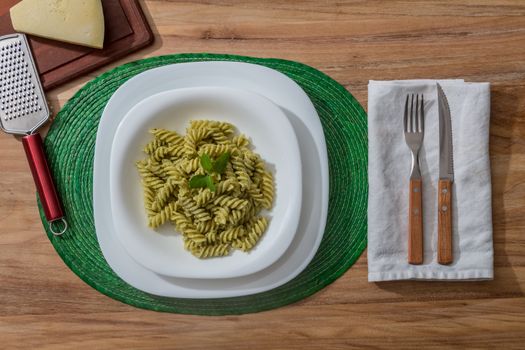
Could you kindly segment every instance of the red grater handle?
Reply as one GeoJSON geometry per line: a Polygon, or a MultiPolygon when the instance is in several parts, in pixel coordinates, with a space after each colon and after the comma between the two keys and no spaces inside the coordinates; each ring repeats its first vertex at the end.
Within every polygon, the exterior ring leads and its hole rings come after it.
{"type": "MultiPolygon", "coordinates": [[[[53,181],[44,152],[42,139],[40,134],[36,133],[22,137],[23,144],[32,174],[45,214],[47,221],[51,223],[56,220],[63,219],[64,215],[53,181]]],[[[65,220],[64,222],[64,228],[61,232],[56,232],[51,229],[55,235],[62,234],[65,229],[65,220]]]]}

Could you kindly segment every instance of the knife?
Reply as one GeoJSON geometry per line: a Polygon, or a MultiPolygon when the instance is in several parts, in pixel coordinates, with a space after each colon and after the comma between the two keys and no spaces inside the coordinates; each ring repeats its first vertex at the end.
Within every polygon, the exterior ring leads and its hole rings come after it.
{"type": "Polygon", "coordinates": [[[440,84],[437,84],[439,123],[439,172],[438,195],[438,263],[444,265],[450,264],[453,260],[452,243],[452,208],[451,204],[452,194],[452,186],[454,179],[453,154],[452,129],[451,126],[451,114],[447,98],[440,84]]]}

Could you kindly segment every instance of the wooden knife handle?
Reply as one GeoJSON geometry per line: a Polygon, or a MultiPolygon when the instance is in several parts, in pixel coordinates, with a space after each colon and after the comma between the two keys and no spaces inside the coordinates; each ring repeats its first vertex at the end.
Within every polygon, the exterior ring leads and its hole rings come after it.
{"type": "Polygon", "coordinates": [[[453,259],[452,248],[452,208],[451,204],[452,194],[452,181],[441,179],[440,178],[438,188],[438,263],[445,265],[452,263],[453,259]]]}
{"type": "Polygon", "coordinates": [[[408,262],[411,264],[423,264],[423,242],[422,199],[422,179],[411,179],[410,182],[409,207],[408,244],[408,262]]]}

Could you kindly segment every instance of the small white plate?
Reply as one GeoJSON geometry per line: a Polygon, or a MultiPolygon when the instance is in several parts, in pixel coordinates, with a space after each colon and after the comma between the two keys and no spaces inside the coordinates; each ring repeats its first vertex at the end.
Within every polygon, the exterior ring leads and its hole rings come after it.
{"type": "Polygon", "coordinates": [[[218,87],[176,89],[160,93],[145,99],[132,108],[121,121],[115,134],[111,152],[110,182],[111,206],[117,236],[130,255],[141,264],[153,271],[167,276],[189,278],[233,278],[257,272],[271,265],[283,254],[290,244],[298,226],[302,195],[300,155],[296,136],[293,128],[281,109],[269,100],[257,94],[237,89],[218,87]],[[148,227],[143,200],[142,187],[135,163],[145,157],[142,147],[153,138],[148,130],[155,128],[174,130],[183,135],[191,120],[214,120],[232,123],[242,133],[249,137],[254,150],[266,161],[268,169],[274,174],[275,196],[272,211],[262,213],[270,219],[268,228],[254,249],[248,253],[236,249],[231,255],[218,258],[198,259],[184,248],[182,236],[176,233],[173,225],[167,224],[155,230],[148,227]]]}
{"type": "Polygon", "coordinates": [[[115,92],[106,106],[99,124],[95,148],[93,190],[94,215],[97,238],[102,252],[108,264],[119,277],[132,286],[147,293],[168,297],[187,298],[217,298],[234,297],[264,292],[280,286],[291,280],[304,270],[313,258],[322,240],[328,211],[328,185],[329,181],[327,152],[322,126],[314,106],[303,90],[292,80],[280,72],[262,66],[244,63],[219,61],[215,62],[197,62],[169,65],[149,70],[130,79],[115,92]],[[266,269],[250,275],[228,279],[189,279],[168,277],[157,274],[138,263],[130,256],[117,238],[112,218],[109,188],[110,153],[115,132],[121,120],[133,106],[149,96],[168,90],[203,86],[216,86],[236,88],[258,93],[270,99],[283,110],[293,126],[298,139],[302,162],[303,200],[298,229],[289,247],[280,259],[266,269]]]}

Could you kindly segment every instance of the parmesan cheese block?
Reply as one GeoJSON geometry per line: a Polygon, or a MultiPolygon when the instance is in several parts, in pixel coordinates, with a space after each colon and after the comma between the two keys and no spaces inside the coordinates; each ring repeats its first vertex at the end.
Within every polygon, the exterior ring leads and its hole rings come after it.
{"type": "Polygon", "coordinates": [[[75,44],[97,48],[102,48],[104,39],[104,20],[101,0],[23,0],[11,8],[10,13],[13,26],[16,31],[75,44]]]}

